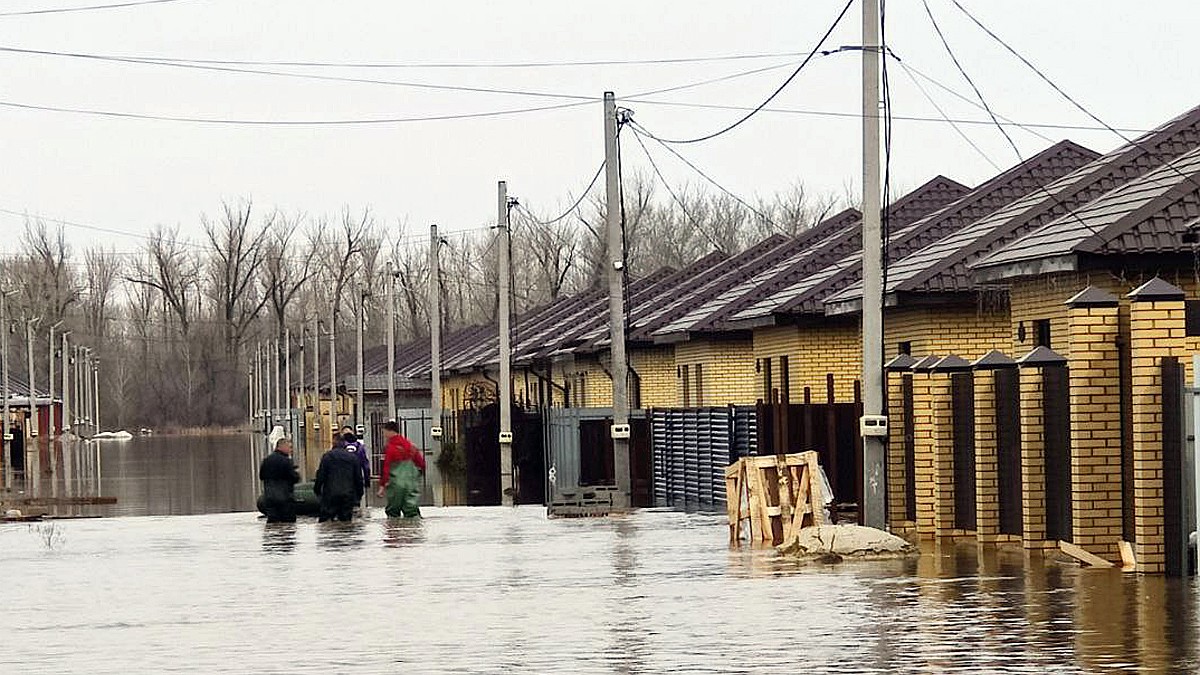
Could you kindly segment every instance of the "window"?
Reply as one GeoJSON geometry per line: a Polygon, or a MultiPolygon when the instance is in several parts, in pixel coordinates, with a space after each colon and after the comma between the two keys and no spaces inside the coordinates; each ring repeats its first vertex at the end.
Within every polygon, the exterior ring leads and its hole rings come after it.
{"type": "Polygon", "coordinates": [[[911,356],[912,352],[912,341],[906,341],[898,343],[898,355],[904,355],[911,356]]]}
{"type": "Polygon", "coordinates": [[[1036,346],[1042,346],[1047,348],[1051,348],[1051,323],[1049,319],[1041,319],[1035,321],[1036,339],[1036,346]]]}
{"type": "Polygon", "coordinates": [[[703,372],[701,364],[695,364],[695,378],[696,394],[695,399],[697,407],[704,405],[703,386],[703,372]]]}
{"type": "Polygon", "coordinates": [[[689,371],[690,367],[685,364],[682,368],[682,389],[683,407],[690,407],[690,384],[689,371]]]}

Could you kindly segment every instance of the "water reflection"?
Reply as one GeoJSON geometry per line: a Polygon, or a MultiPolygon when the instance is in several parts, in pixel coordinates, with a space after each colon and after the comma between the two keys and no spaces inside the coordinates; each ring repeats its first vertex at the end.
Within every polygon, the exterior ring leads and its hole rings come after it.
{"type": "Polygon", "coordinates": [[[262,542],[262,549],[265,553],[274,554],[284,554],[294,552],[296,545],[296,525],[292,523],[264,523],[262,542]]]}
{"type": "Polygon", "coordinates": [[[399,519],[390,518],[385,521],[383,541],[385,546],[389,548],[401,548],[411,545],[422,543],[425,539],[421,519],[417,518],[399,519]]]}
{"type": "Polygon", "coordinates": [[[316,524],[317,532],[317,543],[320,548],[338,550],[360,548],[365,542],[366,522],[360,519],[347,522],[329,521],[316,524]]]}

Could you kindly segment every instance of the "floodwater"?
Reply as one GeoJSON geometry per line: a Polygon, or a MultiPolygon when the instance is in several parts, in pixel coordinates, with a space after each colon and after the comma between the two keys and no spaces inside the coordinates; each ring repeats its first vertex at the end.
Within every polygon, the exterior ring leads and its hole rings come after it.
{"type": "Polygon", "coordinates": [[[1195,586],[1189,583],[1027,560],[1019,550],[979,551],[972,544],[930,549],[917,560],[802,567],[762,549],[729,550],[724,517],[651,510],[605,520],[547,520],[539,507],[426,509],[420,522],[388,522],[377,508],[355,524],[266,525],[249,512],[254,496],[254,452],[245,439],[149,439],[101,445],[59,489],[89,489],[119,497],[111,518],[0,525],[0,672],[78,673],[179,672],[220,673],[687,673],[1196,672],[1200,669],[1195,586]]]}

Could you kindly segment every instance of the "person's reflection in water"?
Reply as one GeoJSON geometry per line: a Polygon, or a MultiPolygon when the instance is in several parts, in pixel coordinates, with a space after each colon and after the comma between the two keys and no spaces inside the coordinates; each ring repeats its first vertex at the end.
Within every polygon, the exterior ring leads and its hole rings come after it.
{"type": "Polygon", "coordinates": [[[425,538],[424,533],[423,521],[416,519],[388,519],[384,525],[384,534],[383,543],[386,548],[399,548],[423,542],[425,538]]]}
{"type": "Polygon", "coordinates": [[[321,522],[317,524],[318,536],[318,547],[332,549],[349,549],[362,547],[364,543],[364,536],[366,523],[360,520],[346,522],[342,521],[331,521],[321,522]]]}
{"type": "Polygon", "coordinates": [[[292,523],[278,522],[280,523],[269,523],[264,526],[262,547],[264,552],[270,554],[287,554],[294,551],[296,543],[296,525],[292,523]]]}

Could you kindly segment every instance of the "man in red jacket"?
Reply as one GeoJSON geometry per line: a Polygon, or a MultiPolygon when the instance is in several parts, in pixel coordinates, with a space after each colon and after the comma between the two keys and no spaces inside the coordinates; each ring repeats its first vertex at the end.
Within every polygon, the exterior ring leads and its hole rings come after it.
{"type": "Polygon", "coordinates": [[[386,445],[383,469],[381,473],[377,495],[387,497],[385,511],[388,517],[400,517],[411,518],[420,516],[418,503],[421,490],[421,477],[426,465],[422,451],[414,446],[409,440],[399,433],[399,424],[394,421],[389,421],[384,424],[383,433],[386,445]]]}

